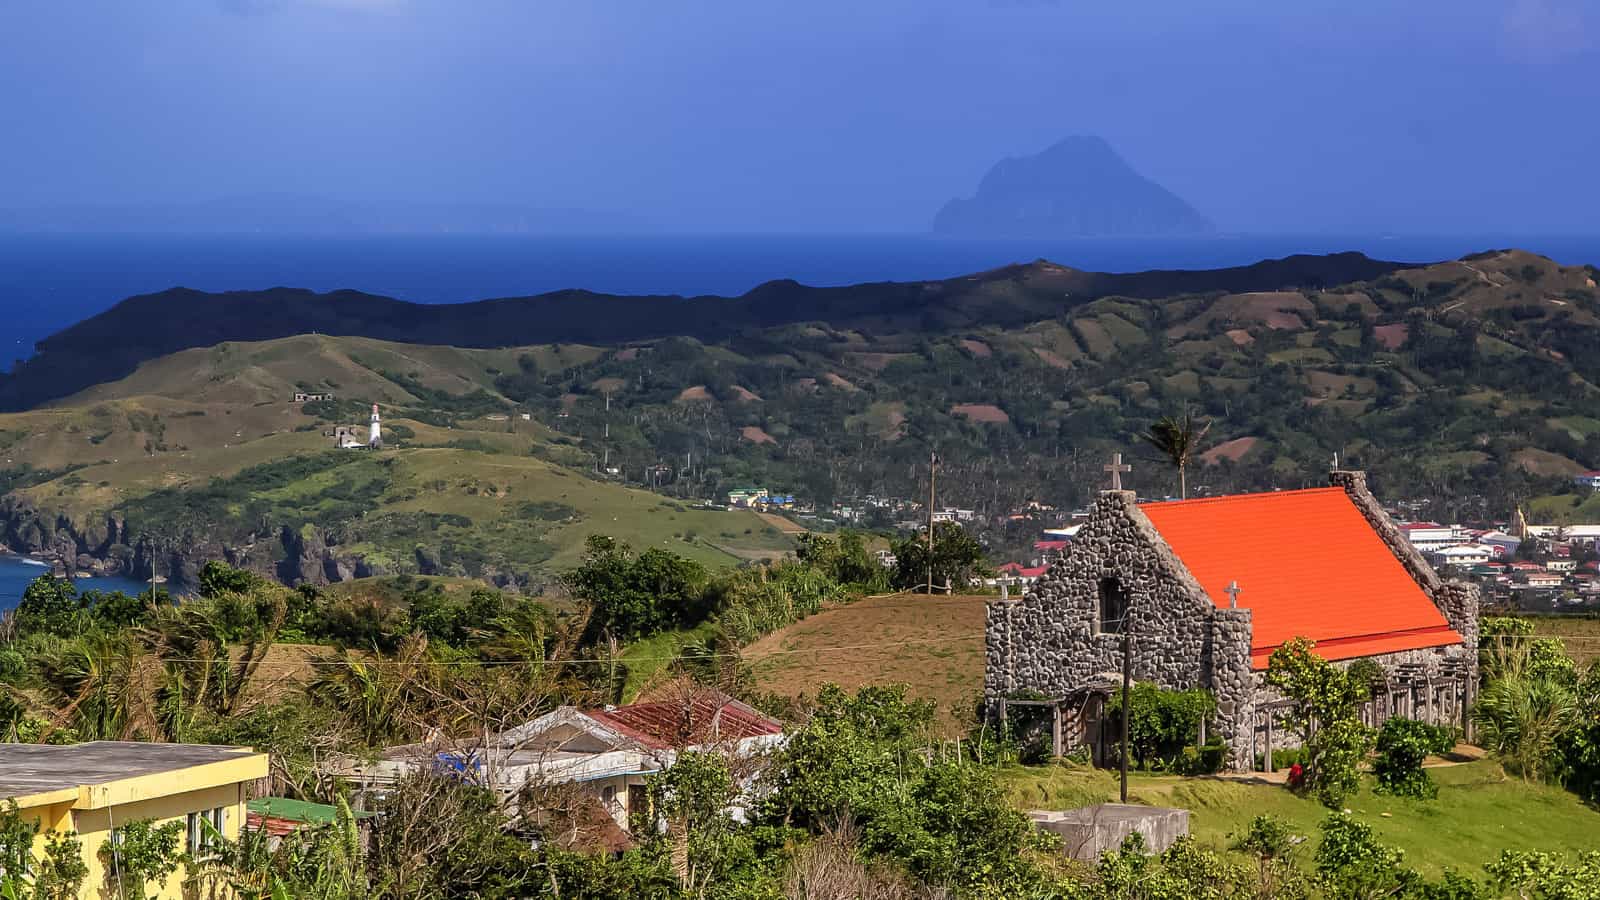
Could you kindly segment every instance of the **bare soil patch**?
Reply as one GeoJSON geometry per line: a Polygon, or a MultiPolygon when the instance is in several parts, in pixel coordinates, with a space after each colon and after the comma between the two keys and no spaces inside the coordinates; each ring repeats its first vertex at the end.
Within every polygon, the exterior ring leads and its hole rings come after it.
{"type": "Polygon", "coordinates": [[[1230,329],[1224,333],[1236,346],[1247,346],[1255,341],[1254,337],[1246,329],[1230,329]]]}
{"type": "Polygon", "coordinates": [[[1394,350],[1400,348],[1405,342],[1409,335],[1409,325],[1405,323],[1393,323],[1377,326],[1373,329],[1375,339],[1379,344],[1387,349],[1394,350]]]}
{"type": "Polygon", "coordinates": [[[1009,423],[1009,417],[1003,410],[991,404],[957,404],[951,408],[951,414],[965,417],[974,421],[993,424],[1002,424],[1009,423]]]}
{"type": "Polygon", "coordinates": [[[1217,445],[1201,455],[1201,460],[1207,464],[1214,464],[1223,459],[1237,461],[1251,451],[1259,441],[1258,437],[1248,436],[1231,440],[1217,445]]]}
{"type": "Polygon", "coordinates": [[[626,348],[616,352],[614,358],[619,361],[631,361],[636,359],[639,354],[639,348],[626,348]]]}
{"type": "Polygon", "coordinates": [[[861,390],[856,386],[836,373],[829,372],[825,375],[825,379],[831,386],[853,392],[861,390]]]}
{"type": "Polygon", "coordinates": [[[760,402],[764,399],[757,394],[742,386],[736,385],[731,388],[735,394],[741,401],[748,402],[760,402]]]}
{"type": "Polygon", "coordinates": [[[992,356],[992,349],[984,342],[972,339],[964,339],[959,342],[960,346],[975,357],[987,358],[992,356]]]}
{"type": "Polygon", "coordinates": [[[744,426],[741,430],[741,437],[745,440],[758,444],[768,444],[777,445],[776,439],[759,427],[760,426],[744,426]]]}
{"type": "Polygon", "coordinates": [[[1032,348],[1035,355],[1046,364],[1054,368],[1061,369],[1067,369],[1072,367],[1068,361],[1057,354],[1049,350],[1041,348],[1032,348]]]}
{"type": "Polygon", "coordinates": [[[708,402],[714,399],[705,385],[697,385],[685,389],[675,398],[675,402],[708,402]]]}
{"type": "Polygon", "coordinates": [[[591,388],[597,392],[604,394],[609,393],[616,393],[625,387],[627,383],[625,379],[614,377],[599,378],[591,384],[591,388]]]}

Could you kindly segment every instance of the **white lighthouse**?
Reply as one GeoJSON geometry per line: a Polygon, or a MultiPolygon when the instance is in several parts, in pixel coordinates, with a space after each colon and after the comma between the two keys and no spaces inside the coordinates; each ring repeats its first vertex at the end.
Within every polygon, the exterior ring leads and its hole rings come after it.
{"type": "Polygon", "coordinates": [[[372,407],[368,447],[372,449],[379,449],[382,445],[380,416],[378,404],[374,403],[372,407]]]}

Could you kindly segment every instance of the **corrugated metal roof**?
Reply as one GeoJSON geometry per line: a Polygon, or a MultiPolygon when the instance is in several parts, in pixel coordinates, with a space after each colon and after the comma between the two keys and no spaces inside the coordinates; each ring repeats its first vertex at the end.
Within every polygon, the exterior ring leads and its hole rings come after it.
{"type": "Polygon", "coordinates": [[[647,746],[661,749],[676,748],[712,743],[722,740],[736,740],[782,733],[781,723],[751,707],[714,690],[704,690],[684,700],[641,703],[601,710],[586,710],[585,715],[647,746]]]}
{"type": "Polygon", "coordinates": [[[1297,635],[1317,641],[1319,654],[1331,660],[1461,643],[1461,639],[1342,488],[1333,487],[1148,504],[1140,507],[1218,608],[1229,606],[1228,583],[1238,581],[1240,606],[1253,610],[1252,666],[1262,670],[1271,651],[1297,635]]]}

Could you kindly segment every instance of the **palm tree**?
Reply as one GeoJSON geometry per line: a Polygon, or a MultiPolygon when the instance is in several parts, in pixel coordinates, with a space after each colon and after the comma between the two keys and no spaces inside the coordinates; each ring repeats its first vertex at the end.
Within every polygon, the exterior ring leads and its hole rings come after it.
{"type": "Polygon", "coordinates": [[[1186,470],[1197,449],[1211,427],[1211,423],[1197,424],[1190,414],[1185,413],[1181,419],[1169,416],[1163,417],[1152,425],[1141,437],[1154,447],[1178,469],[1180,480],[1180,497],[1187,498],[1186,470]]]}

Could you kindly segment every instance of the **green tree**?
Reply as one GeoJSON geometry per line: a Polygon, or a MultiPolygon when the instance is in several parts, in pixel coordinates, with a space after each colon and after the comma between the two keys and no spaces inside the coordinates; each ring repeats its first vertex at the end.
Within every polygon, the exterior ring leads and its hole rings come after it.
{"type": "MultiPolygon", "coordinates": [[[[1131,692],[1129,728],[1130,751],[1141,768],[1148,768],[1152,762],[1160,762],[1164,768],[1171,768],[1185,748],[1192,746],[1197,739],[1200,727],[1216,711],[1216,703],[1212,693],[1199,689],[1183,691],[1166,690],[1151,682],[1142,682],[1134,685],[1131,692]]],[[[1124,706],[1121,688],[1112,697],[1107,709],[1118,718],[1107,724],[1113,734],[1120,734],[1120,718],[1124,706]]]]}
{"type": "Polygon", "coordinates": [[[1295,858],[1297,848],[1302,838],[1294,834],[1286,824],[1268,815],[1259,815],[1252,820],[1245,833],[1232,842],[1230,849],[1247,854],[1257,862],[1257,873],[1254,896],[1258,900],[1298,900],[1309,896],[1310,887],[1295,858]]]}
{"type": "Polygon", "coordinates": [[[1140,437],[1165,457],[1178,471],[1180,479],[1180,496],[1186,499],[1187,493],[1186,471],[1209,430],[1211,423],[1198,424],[1190,414],[1186,413],[1180,418],[1165,416],[1154,423],[1140,437]]]}
{"type": "Polygon", "coordinates": [[[259,583],[260,578],[252,573],[231,567],[219,561],[213,560],[207,562],[201,569],[198,576],[199,594],[204,597],[213,598],[229,593],[246,593],[259,583]]]}
{"type": "Polygon", "coordinates": [[[652,548],[636,555],[628,546],[606,536],[594,535],[588,539],[583,564],[562,579],[575,598],[587,603],[592,611],[585,640],[591,644],[606,636],[617,639],[632,639],[698,623],[707,614],[707,572],[697,563],[662,549],[652,548]]]}
{"type": "MultiPolygon", "coordinates": [[[[982,546],[959,525],[953,522],[935,522],[932,556],[932,579],[934,585],[950,584],[953,590],[963,590],[972,578],[983,573],[984,550],[982,546]]],[[[898,589],[909,590],[927,584],[930,558],[925,528],[919,535],[896,541],[893,546],[896,563],[892,584],[898,589]]]]}
{"type": "Polygon", "coordinates": [[[32,581],[25,590],[15,613],[15,622],[18,634],[46,633],[61,636],[69,636],[84,630],[88,621],[79,602],[78,592],[70,580],[49,575],[42,575],[32,581]]]}
{"type": "Polygon", "coordinates": [[[1346,798],[1359,788],[1359,765],[1371,745],[1370,731],[1359,720],[1359,706],[1369,698],[1369,685],[1334,666],[1313,651],[1314,642],[1304,638],[1296,638],[1284,643],[1270,655],[1266,682],[1299,703],[1294,714],[1302,729],[1309,732],[1305,745],[1307,759],[1305,784],[1325,806],[1341,809],[1346,798]]]}

